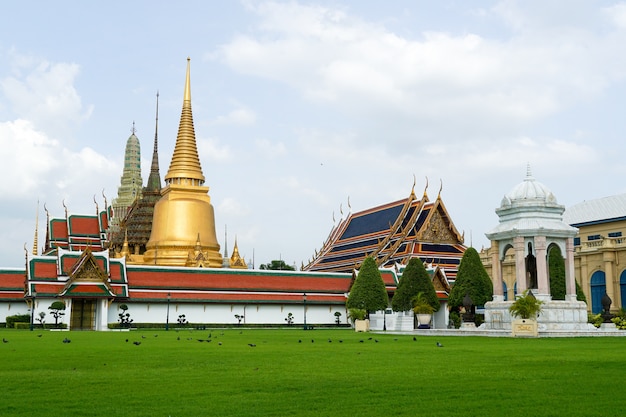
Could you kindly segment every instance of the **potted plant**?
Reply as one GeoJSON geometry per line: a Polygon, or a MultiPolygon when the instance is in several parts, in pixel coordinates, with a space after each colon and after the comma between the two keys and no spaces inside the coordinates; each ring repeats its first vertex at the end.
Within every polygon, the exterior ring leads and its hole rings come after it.
{"type": "Polygon", "coordinates": [[[509,311],[513,317],[517,317],[518,320],[512,320],[512,328],[513,336],[538,336],[538,331],[536,319],[542,308],[543,301],[538,300],[530,290],[526,290],[520,297],[519,295],[509,308],[509,311]]]}
{"type": "Polygon", "coordinates": [[[429,328],[433,312],[434,314],[435,309],[430,303],[427,297],[421,291],[412,300],[413,307],[413,311],[417,317],[418,323],[418,328],[429,328]]]}
{"type": "Polygon", "coordinates": [[[370,320],[366,319],[367,311],[364,309],[355,308],[351,308],[348,312],[349,314],[349,318],[353,321],[354,325],[355,331],[359,332],[362,331],[369,331],[369,321],[370,320]]]}

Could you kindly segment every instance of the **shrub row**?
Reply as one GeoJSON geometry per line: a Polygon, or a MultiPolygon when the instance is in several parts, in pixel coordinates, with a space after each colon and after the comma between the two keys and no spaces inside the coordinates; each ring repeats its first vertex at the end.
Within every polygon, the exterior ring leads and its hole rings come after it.
{"type": "Polygon", "coordinates": [[[28,314],[20,314],[16,315],[8,316],[6,318],[6,327],[9,328],[16,328],[15,323],[25,323],[28,325],[30,322],[30,315],[28,314]]]}

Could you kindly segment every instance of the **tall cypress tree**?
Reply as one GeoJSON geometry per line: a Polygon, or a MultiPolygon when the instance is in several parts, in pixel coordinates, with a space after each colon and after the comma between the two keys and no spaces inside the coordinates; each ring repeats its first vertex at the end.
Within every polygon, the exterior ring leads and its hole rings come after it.
{"type": "MultiPolygon", "coordinates": [[[[553,246],[549,249],[548,259],[550,286],[550,292],[553,300],[565,300],[566,291],[565,274],[565,261],[562,256],[561,249],[557,246],[553,246]]],[[[578,282],[576,280],[576,290],[577,300],[580,301],[586,302],[586,298],[578,282]]]]}
{"type": "Polygon", "coordinates": [[[412,300],[421,292],[428,300],[430,305],[437,311],[440,305],[432,280],[425,268],[422,262],[419,258],[415,257],[410,259],[406,267],[403,272],[392,300],[392,307],[394,311],[410,311],[413,307],[412,300]]]}
{"type": "Polygon", "coordinates": [[[346,308],[354,308],[363,309],[369,312],[386,309],[389,302],[387,292],[379,270],[373,258],[367,256],[362,264],[349,294],[346,304],[346,308]]]}
{"type": "Polygon", "coordinates": [[[549,251],[548,259],[550,286],[550,293],[553,300],[565,300],[566,291],[565,276],[565,264],[559,246],[552,246],[549,251]]]}
{"type": "Polygon", "coordinates": [[[491,280],[482,263],[479,254],[473,247],[469,247],[465,252],[461,260],[455,282],[450,294],[448,301],[450,307],[455,309],[463,305],[463,300],[466,293],[469,293],[474,305],[478,306],[483,305],[487,302],[492,300],[493,294],[493,286],[491,280]]]}

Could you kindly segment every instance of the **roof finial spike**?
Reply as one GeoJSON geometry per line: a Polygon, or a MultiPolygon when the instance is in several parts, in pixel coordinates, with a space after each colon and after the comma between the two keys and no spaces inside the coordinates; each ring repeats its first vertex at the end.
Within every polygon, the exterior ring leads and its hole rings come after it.
{"type": "Polygon", "coordinates": [[[441,197],[441,193],[443,186],[442,180],[440,177],[440,188],[438,193],[438,197],[436,198],[440,199],[441,197]]]}
{"type": "Polygon", "coordinates": [[[424,189],[423,196],[424,197],[427,199],[428,199],[427,194],[427,190],[429,185],[429,181],[427,176],[425,177],[426,179],[426,184],[424,189]]]}
{"type": "Polygon", "coordinates": [[[532,174],[530,162],[527,162],[527,172],[526,174],[527,178],[532,178],[532,174]]]}
{"type": "Polygon", "coordinates": [[[32,252],[34,256],[38,256],[38,223],[39,203],[39,199],[37,202],[36,221],[36,222],[33,245],[33,250],[32,252]]]}
{"type": "Polygon", "coordinates": [[[146,188],[150,191],[156,192],[160,192],[161,188],[161,183],[159,167],[158,156],[158,109],[159,93],[157,90],[156,97],[156,105],[155,132],[153,153],[150,172],[146,188]]]}
{"type": "Polygon", "coordinates": [[[132,135],[134,135],[136,133],[135,122],[133,119],[131,131],[132,135]]]}
{"type": "Polygon", "coordinates": [[[190,57],[187,57],[187,64],[186,77],[185,86],[184,97],[184,101],[191,101],[191,97],[190,78],[190,57]]]}
{"type": "Polygon", "coordinates": [[[174,184],[181,180],[185,183],[197,186],[201,186],[205,183],[205,178],[202,171],[197,149],[196,139],[193,124],[193,119],[191,105],[190,72],[190,60],[188,57],[184,97],[183,104],[176,142],[169,169],[165,177],[165,181],[167,185],[174,184]]]}

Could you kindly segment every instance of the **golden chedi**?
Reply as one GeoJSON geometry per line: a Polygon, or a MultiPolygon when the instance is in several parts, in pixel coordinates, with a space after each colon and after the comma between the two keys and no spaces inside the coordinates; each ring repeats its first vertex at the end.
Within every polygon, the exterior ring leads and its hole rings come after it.
{"type": "Polygon", "coordinates": [[[222,258],[216,236],[214,209],[208,196],[209,187],[204,186],[205,178],[202,172],[197,149],[191,106],[190,73],[190,63],[188,58],[182,111],[176,143],[169,169],[165,179],[165,186],[161,192],[161,199],[155,204],[151,235],[144,254],[144,263],[156,265],[222,267],[222,258]]]}

